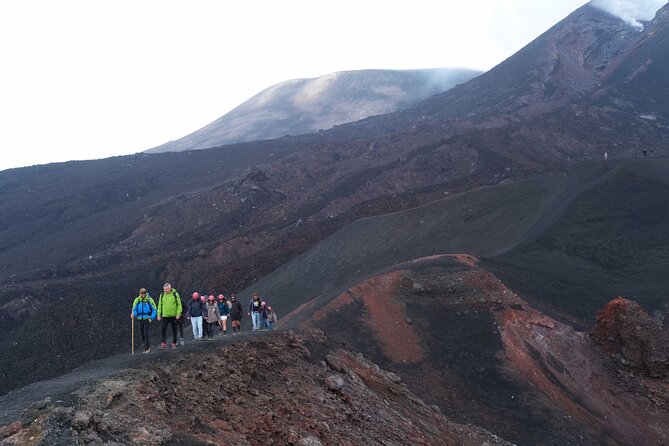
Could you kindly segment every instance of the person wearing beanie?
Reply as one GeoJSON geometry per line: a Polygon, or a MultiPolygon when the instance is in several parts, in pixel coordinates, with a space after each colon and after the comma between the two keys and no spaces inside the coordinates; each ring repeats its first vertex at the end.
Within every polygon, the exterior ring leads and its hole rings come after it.
{"type": "Polygon", "coordinates": [[[233,293],[230,299],[230,314],[232,333],[234,335],[241,334],[241,321],[243,317],[243,308],[240,302],[236,298],[235,294],[233,293]]]}
{"type": "Polygon", "coordinates": [[[139,321],[139,328],[142,341],[144,344],[144,353],[148,353],[150,350],[150,345],[149,328],[152,321],[156,319],[157,313],[157,307],[145,288],[141,288],[139,291],[139,296],[134,300],[130,317],[139,321]]]}
{"type": "Polygon", "coordinates": [[[273,327],[274,323],[276,323],[278,319],[275,312],[273,310],[271,306],[267,306],[268,313],[268,317],[267,322],[269,331],[273,331],[273,327]]]}

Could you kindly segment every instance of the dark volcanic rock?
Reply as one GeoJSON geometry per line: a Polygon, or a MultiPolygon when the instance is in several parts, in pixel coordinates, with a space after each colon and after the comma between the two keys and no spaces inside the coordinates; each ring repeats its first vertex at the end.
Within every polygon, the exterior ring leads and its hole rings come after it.
{"type": "Polygon", "coordinates": [[[469,446],[510,444],[492,434],[476,427],[456,424],[429,407],[405,388],[389,380],[379,367],[351,352],[338,349],[331,352],[321,333],[294,335],[278,334],[270,338],[256,339],[174,361],[148,364],[138,369],[123,371],[79,389],[76,393],[77,400],[72,408],[43,403],[24,424],[12,423],[0,429],[0,444],[139,444],[314,445],[458,445],[469,446]],[[329,378],[326,371],[316,362],[305,360],[302,348],[307,341],[316,349],[337,358],[355,378],[335,392],[329,391],[322,383],[329,378]],[[243,366],[249,366],[248,372],[242,372],[243,366]]]}
{"type": "Polygon", "coordinates": [[[638,304],[620,297],[607,304],[597,315],[597,322],[592,334],[595,341],[603,347],[608,353],[616,358],[620,364],[639,370],[646,375],[655,378],[669,378],[669,333],[662,326],[658,320],[652,317],[638,304]]]}

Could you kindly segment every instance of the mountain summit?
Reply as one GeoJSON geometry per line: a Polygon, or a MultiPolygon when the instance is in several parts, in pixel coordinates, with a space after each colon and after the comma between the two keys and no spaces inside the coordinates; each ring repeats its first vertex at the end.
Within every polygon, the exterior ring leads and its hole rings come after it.
{"type": "Polygon", "coordinates": [[[414,70],[370,70],[338,72],[315,78],[289,80],[270,87],[253,97],[225,115],[201,129],[182,138],[151,149],[146,152],[163,152],[210,148],[234,143],[277,138],[287,135],[298,135],[328,129],[334,126],[363,119],[369,116],[393,112],[415,104],[432,95],[443,92],[480,74],[473,70],[445,68],[414,70]]]}

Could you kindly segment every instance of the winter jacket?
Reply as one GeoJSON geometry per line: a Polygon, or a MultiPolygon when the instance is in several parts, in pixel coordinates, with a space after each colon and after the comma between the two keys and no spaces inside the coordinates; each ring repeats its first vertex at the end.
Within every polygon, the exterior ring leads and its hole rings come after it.
{"type": "Polygon", "coordinates": [[[163,317],[176,317],[182,315],[182,306],[180,297],[178,293],[174,288],[168,293],[161,293],[158,305],[158,316],[163,317]]]}
{"type": "Polygon", "coordinates": [[[156,319],[157,312],[157,308],[152,298],[147,294],[145,298],[139,296],[134,300],[132,309],[133,315],[136,319],[141,320],[151,319],[152,320],[156,319]]]}
{"type": "Polygon", "coordinates": [[[187,308],[187,317],[202,317],[206,311],[206,305],[201,302],[199,298],[195,300],[192,300],[188,303],[187,308]]]}
{"type": "Polygon", "coordinates": [[[243,311],[242,304],[238,301],[235,300],[234,302],[231,302],[230,317],[232,320],[236,320],[238,321],[242,319],[243,315],[243,311]]]}
{"type": "Polygon", "coordinates": [[[268,311],[266,307],[261,307],[260,311],[260,315],[261,319],[268,319],[268,311]]]}
{"type": "Polygon", "coordinates": [[[268,311],[268,319],[269,321],[274,323],[277,322],[278,319],[275,312],[272,310],[273,311],[268,311]]]}
{"type": "Polygon", "coordinates": [[[225,300],[222,302],[218,301],[219,312],[221,316],[228,316],[230,313],[230,302],[225,300]]]}
{"type": "Polygon", "coordinates": [[[214,302],[210,303],[206,303],[207,316],[207,321],[208,323],[212,323],[220,320],[220,314],[218,306],[218,304],[214,302]]]}

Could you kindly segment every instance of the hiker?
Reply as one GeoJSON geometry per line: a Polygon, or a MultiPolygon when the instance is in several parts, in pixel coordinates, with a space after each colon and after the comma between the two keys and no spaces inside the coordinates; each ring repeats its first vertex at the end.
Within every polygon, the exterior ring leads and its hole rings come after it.
{"type": "Polygon", "coordinates": [[[207,293],[202,293],[200,296],[200,300],[203,310],[203,340],[208,338],[209,336],[209,326],[207,322],[208,314],[206,304],[207,306],[207,293]]]}
{"type": "Polygon", "coordinates": [[[130,317],[138,320],[142,340],[144,344],[144,353],[148,353],[150,350],[150,344],[149,331],[150,323],[156,318],[157,312],[157,307],[145,288],[141,288],[139,291],[139,296],[134,300],[130,317]]]}
{"type": "Polygon", "coordinates": [[[254,293],[252,299],[249,303],[249,309],[248,314],[252,319],[252,324],[253,328],[252,331],[258,331],[260,327],[260,317],[261,301],[258,293],[254,293]]]}
{"type": "Polygon", "coordinates": [[[260,325],[259,329],[265,332],[268,328],[268,314],[267,305],[265,301],[263,301],[262,303],[261,301],[260,318],[260,325]]]}
{"type": "Polygon", "coordinates": [[[203,340],[203,314],[205,310],[200,300],[198,292],[194,292],[192,296],[192,301],[188,303],[187,313],[186,313],[191,322],[194,340],[203,340]]]}
{"type": "Polygon", "coordinates": [[[180,345],[183,346],[185,345],[183,330],[186,318],[186,314],[188,310],[188,308],[186,304],[180,295],[179,298],[181,301],[181,306],[182,310],[181,317],[177,319],[178,328],[180,337],[180,345]]]}
{"type": "Polygon", "coordinates": [[[221,335],[227,336],[227,320],[230,312],[230,308],[231,304],[227,300],[223,294],[219,294],[218,299],[218,304],[220,316],[220,320],[219,325],[221,335]]]}
{"type": "Polygon", "coordinates": [[[233,293],[230,299],[230,314],[232,333],[234,335],[241,334],[241,320],[243,317],[243,310],[242,306],[240,302],[236,300],[235,294],[233,293]]]}
{"type": "Polygon", "coordinates": [[[212,340],[214,337],[214,326],[219,324],[220,319],[220,315],[219,308],[214,296],[210,294],[206,307],[207,313],[208,335],[207,339],[212,340]]]}
{"type": "Polygon", "coordinates": [[[161,329],[162,343],[160,349],[166,349],[166,338],[167,326],[170,325],[172,329],[173,340],[171,345],[174,349],[177,344],[177,321],[181,316],[182,312],[180,296],[176,290],[172,288],[170,283],[165,283],[163,286],[163,292],[160,296],[157,311],[157,319],[161,321],[161,329]]]}
{"type": "Polygon", "coordinates": [[[269,331],[273,331],[273,326],[278,320],[278,319],[275,312],[273,311],[271,306],[267,306],[268,313],[268,317],[267,322],[269,331]]]}

